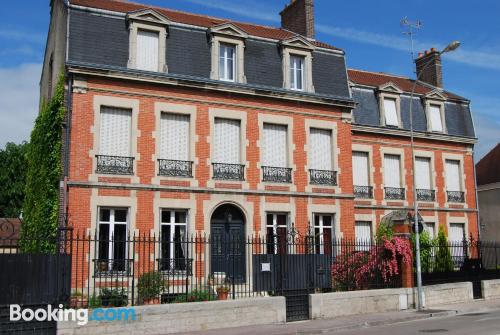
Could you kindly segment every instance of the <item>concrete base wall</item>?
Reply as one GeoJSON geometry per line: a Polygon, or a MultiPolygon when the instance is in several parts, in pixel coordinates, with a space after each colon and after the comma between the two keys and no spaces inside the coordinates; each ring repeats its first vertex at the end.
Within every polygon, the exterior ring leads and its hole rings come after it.
{"type": "Polygon", "coordinates": [[[342,316],[361,314],[403,310],[414,307],[414,303],[412,289],[400,288],[402,289],[388,289],[360,291],[313,294],[310,295],[310,314],[313,319],[324,319],[342,316]]]}
{"type": "Polygon", "coordinates": [[[135,321],[122,321],[104,322],[92,321],[84,326],[78,326],[76,322],[58,322],[58,335],[75,334],[166,334],[181,332],[188,332],[222,328],[267,324],[285,323],[286,319],[285,297],[263,297],[237,300],[155,305],[134,307],[136,316],[135,321]]]}
{"type": "Polygon", "coordinates": [[[487,280],[481,282],[482,288],[483,298],[486,299],[500,299],[500,280],[487,280]]]}
{"type": "MultiPolygon", "coordinates": [[[[454,283],[425,286],[423,287],[424,291],[424,306],[429,307],[442,305],[459,303],[471,301],[473,300],[473,290],[471,282],[460,282],[458,283],[454,283]]],[[[417,296],[417,291],[415,287],[414,292],[415,300],[417,296]]]]}

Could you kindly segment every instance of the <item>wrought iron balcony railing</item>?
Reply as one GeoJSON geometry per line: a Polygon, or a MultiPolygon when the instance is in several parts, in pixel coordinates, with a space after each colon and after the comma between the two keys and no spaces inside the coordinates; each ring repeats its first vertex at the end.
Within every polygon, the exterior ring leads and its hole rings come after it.
{"type": "Polygon", "coordinates": [[[180,274],[190,276],[192,275],[192,265],[193,259],[179,258],[161,258],[157,259],[158,263],[158,269],[163,272],[170,274],[180,274]]]}
{"type": "Polygon", "coordinates": [[[368,199],[372,199],[373,197],[373,188],[372,186],[368,186],[354,185],[354,193],[355,197],[360,198],[368,199]]]}
{"type": "Polygon", "coordinates": [[[385,187],[385,199],[394,200],[404,200],[405,198],[405,188],[385,187]]]}
{"type": "Polygon", "coordinates": [[[292,170],[291,168],[279,167],[262,166],[263,174],[263,181],[267,182],[284,183],[290,183],[292,182],[292,178],[291,174],[292,170]]]}
{"type": "Polygon", "coordinates": [[[420,201],[435,201],[435,190],[423,189],[418,189],[416,190],[417,194],[417,200],[420,201]]]}
{"type": "Polygon", "coordinates": [[[337,172],[335,171],[310,169],[310,184],[336,186],[337,184],[337,172]]]}
{"type": "Polygon", "coordinates": [[[133,260],[131,259],[109,259],[94,259],[94,273],[96,277],[107,276],[131,276],[131,267],[133,260]]]}
{"type": "Polygon", "coordinates": [[[237,180],[241,181],[244,180],[244,171],[245,165],[238,164],[216,163],[212,163],[213,167],[213,179],[228,180],[237,180]]]}
{"type": "Polygon", "coordinates": [[[188,178],[192,177],[192,166],[193,162],[191,161],[172,160],[164,159],[158,159],[159,169],[158,176],[184,177],[188,177],[188,178]]]}
{"type": "Polygon", "coordinates": [[[133,167],[134,157],[115,156],[103,155],[96,155],[97,160],[97,164],[96,173],[105,174],[134,175],[133,167]]]}
{"type": "Polygon", "coordinates": [[[447,201],[449,202],[464,203],[465,201],[464,192],[460,191],[447,191],[447,201]]]}

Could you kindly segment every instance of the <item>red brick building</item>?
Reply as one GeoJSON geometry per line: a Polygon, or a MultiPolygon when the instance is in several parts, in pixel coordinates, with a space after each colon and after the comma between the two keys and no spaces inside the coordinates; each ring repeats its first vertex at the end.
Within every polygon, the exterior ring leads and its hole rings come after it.
{"type": "MultiPolygon", "coordinates": [[[[52,1],[52,17],[42,78],[41,95],[46,98],[52,95],[52,84],[60,68],[64,68],[67,87],[67,126],[65,132],[65,172],[64,209],[70,226],[108,239],[134,233],[160,234],[174,241],[194,233],[247,236],[272,234],[282,236],[292,229],[302,233],[312,228],[324,241],[345,237],[369,238],[374,235],[381,218],[395,211],[412,211],[413,193],[411,154],[409,138],[409,97],[413,80],[391,75],[346,69],[344,51],[314,39],[314,19],[311,0],[295,0],[282,11],[283,28],[272,28],[113,0],[52,1]]],[[[468,100],[442,90],[441,82],[427,83],[418,83],[414,100],[419,204],[428,229],[436,235],[438,224],[450,232],[450,239],[462,234],[477,236],[477,219],[472,153],[475,140],[468,100]]],[[[101,256],[117,259],[124,251],[109,244],[101,256]]],[[[416,61],[440,61],[433,51],[416,61]]],[[[440,67],[432,66],[427,71],[440,71],[440,67]]],[[[170,256],[179,252],[173,244],[170,256]]]]}

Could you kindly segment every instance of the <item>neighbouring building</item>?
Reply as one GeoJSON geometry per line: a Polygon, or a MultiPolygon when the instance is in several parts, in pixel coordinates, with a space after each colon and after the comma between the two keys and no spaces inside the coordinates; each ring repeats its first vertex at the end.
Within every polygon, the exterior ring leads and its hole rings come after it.
{"type": "MultiPolygon", "coordinates": [[[[394,211],[411,211],[413,203],[409,119],[409,103],[413,104],[414,116],[418,201],[429,232],[435,236],[439,225],[443,226],[452,240],[462,240],[463,236],[478,236],[472,152],[476,141],[468,100],[442,89],[441,59],[433,49],[416,59],[417,70],[421,71],[423,62],[433,62],[433,66],[427,67],[412,102],[409,95],[414,80],[394,75],[346,69],[345,51],[314,39],[313,0],[293,0],[281,13],[283,27],[275,28],[114,0],[54,0],[41,84],[41,96],[48,99],[53,92],[55,79],[61,67],[66,73],[67,109],[64,148],[64,186],[62,215],[70,226],[90,234],[95,232],[105,240],[119,240],[132,233],[161,234],[174,242],[197,231],[218,236],[286,235],[292,228],[304,234],[310,228],[324,243],[338,237],[368,239],[373,236],[382,217],[394,211]]],[[[124,256],[121,243],[98,245],[101,256],[115,259],[124,256]]],[[[173,243],[169,255],[182,255],[181,247],[173,243]]]]}
{"type": "Polygon", "coordinates": [[[477,187],[480,218],[480,231],[483,238],[489,241],[500,241],[500,220],[499,216],[500,210],[500,142],[476,164],[477,187]]]}

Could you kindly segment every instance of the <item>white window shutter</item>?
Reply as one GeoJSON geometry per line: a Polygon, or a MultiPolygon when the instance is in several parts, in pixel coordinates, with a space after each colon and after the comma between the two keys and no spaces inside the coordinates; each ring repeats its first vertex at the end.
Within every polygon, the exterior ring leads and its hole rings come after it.
{"type": "Polygon", "coordinates": [[[213,163],[240,164],[240,120],[216,118],[214,128],[214,142],[213,163]]]}
{"type": "Polygon", "coordinates": [[[356,221],[355,224],[355,237],[357,241],[366,242],[370,241],[371,239],[371,222],[366,221],[356,221]]]}
{"type": "Polygon", "coordinates": [[[422,189],[429,190],[431,189],[431,182],[430,177],[431,173],[430,164],[430,160],[429,158],[421,157],[416,157],[415,161],[416,175],[416,185],[418,189],[422,189]]]}
{"type": "Polygon", "coordinates": [[[446,160],[445,166],[446,170],[445,172],[446,174],[446,185],[447,191],[461,191],[460,180],[460,162],[456,160],[446,160]]]}
{"type": "Polygon", "coordinates": [[[160,142],[160,158],[174,160],[189,161],[189,155],[190,121],[189,115],[185,115],[168,113],[162,113],[161,117],[160,126],[161,135],[160,142]]]}
{"type": "Polygon", "coordinates": [[[137,44],[136,61],[136,65],[137,69],[149,71],[159,71],[159,33],[157,32],[142,30],[137,30],[137,44]]]}
{"type": "Polygon", "coordinates": [[[332,171],[332,134],[331,130],[320,129],[314,128],[310,128],[310,146],[309,144],[310,151],[310,168],[317,170],[325,170],[332,171]]]}
{"type": "Polygon", "coordinates": [[[435,105],[430,105],[429,109],[429,113],[430,121],[431,131],[435,131],[442,132],[443,130],[440,107],[435,105]]]}
{"type": "Polygon", "coordinates": [[[434,230],[434,226],[435,224],[431,222],[426,222],[424,225],[424,231],[426,231],[431,239],[434,239],[434,234],[435,236],[434,230]]]}
{"type": "Polygon", "coordinates": [[[398,117],[397,113],[396,100],[394,99],[389,99],[385,98],[384,101],[384,109],[385,123],[386,125],[399,126],[398,117]]]}
{"type": "Polygon", "coordinates": [[[396,155],[384,155],[384,182],[386,187],[400,188],[401,186],[400,161],[400,156],[396,155]]]}
{"type": "Polygon", "coordinates": [[[353,165],[353,179],[354,185],[359,186],[369,186],[369,177],[368,173],[369,169],[368,164],[368,152],[353,152],[352,160],[353,160],[352,167],[353,165]]]}
{"type": "Polygon", "coordinates": [[[288,167],[287,156],[287,126],[283,125],[271,124],[264,124],[263,151],[264,151],[263,158],[264,166],[277,167],[288,167]]]}
{"type": "Polygon", "coordinates": [[[464,224],[460,223],[450,223],[449,237],[449,241],[457,243],[458,242],[462,242],[464,238],[464,224]]]}
{"type": "Polygon", "coordinates": [[[101,107],[100,134],[100,142],[99,153],[102,155],[115,156],[130,157],[131,137],[131,110],[118,108],[106,107],[101,107]]]}

